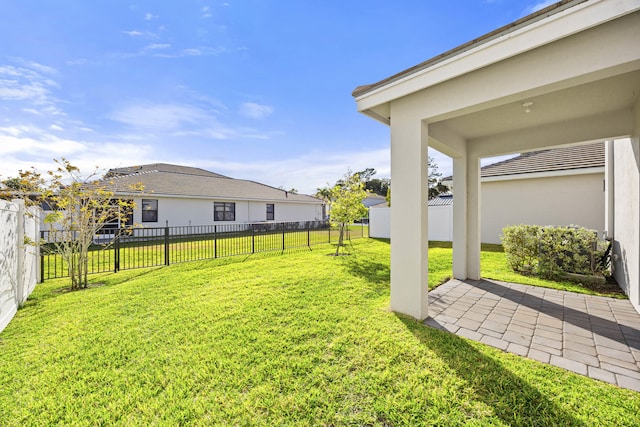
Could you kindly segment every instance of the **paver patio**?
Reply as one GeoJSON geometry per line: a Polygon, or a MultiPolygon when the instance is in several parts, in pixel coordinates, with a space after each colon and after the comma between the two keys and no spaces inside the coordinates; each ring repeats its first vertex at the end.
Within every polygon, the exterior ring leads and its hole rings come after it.
{"type": "Polygon", "coordinates": [[[423,323],[513,353],[566,369],[586,376],[640,392],[640,316],[628,300],[586,295],[532,286],[508,283],[484,279],[479,281],[453,279],[429,292],[429,318],[423,323]]]}

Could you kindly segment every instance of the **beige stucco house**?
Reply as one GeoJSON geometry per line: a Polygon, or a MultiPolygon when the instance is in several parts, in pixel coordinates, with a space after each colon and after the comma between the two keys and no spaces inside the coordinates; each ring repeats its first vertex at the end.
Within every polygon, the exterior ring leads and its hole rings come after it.
{"type": "Polygon", "coordinates": [[[480,158],[602,141],[605,145],[605,224],[607,234],[614,239],[614,276],[640,312],[640,42],[640,0],[564,0],[445,53],[376,83],[358,87],[353,92],[359,111],[391,127],[391,174],[395,189],[392,195],[391,236],[391,308],[419,319],[428,318],[428,226],[426,181],[428,148],[432,147],[453,158],[454,213],[453,240],[453,276],[459,279],[480,279],[481,225],[480,158]]]}

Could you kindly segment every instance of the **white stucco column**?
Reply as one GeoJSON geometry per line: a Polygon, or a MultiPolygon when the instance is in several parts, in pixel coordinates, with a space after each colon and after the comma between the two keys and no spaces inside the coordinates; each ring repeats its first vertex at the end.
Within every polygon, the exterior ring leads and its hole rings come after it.
{"type": "Polygon", "coordinates": [[[479,280],[481,278],[480,269],[481,235],[481,189],[480,166],[480,158],[469,154],[467,164],[467,263],[467,274],[469,279],[479,280]]]}
{"type": "Polygon", "coordinates": [[[460,280],[464,280],[468,278],[467,269],[467,191],[467,156],[462,157],[453,158],[453,189],[454,193],[453,204],[453,277],[460,280]]]}
{"type": "Polygon", "coordinates": [[[427,168],[428,146],[428,128],[417,119],[394,111],[391,127],[391,174],[393,185],[391,193],[391,310],[406,314],[420,320],[425,319],[428,315],[428,176],[427,168]]]}
{"type": "Polygon", "coordinates": [[[480,158],[476,155],[469,154],[453,159],[454,224],[453,229],[453,277],[461,280],[468,279],[480,280],[480,252],[481,234],[480,201],[480,158]]]}

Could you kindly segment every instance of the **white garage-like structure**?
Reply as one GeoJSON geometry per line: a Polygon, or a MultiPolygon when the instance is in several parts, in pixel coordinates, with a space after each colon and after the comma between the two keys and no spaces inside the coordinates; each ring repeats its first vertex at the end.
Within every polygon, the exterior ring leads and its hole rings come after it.
{"type": "Polygon", "coordinates": [[[614,275],[636,308],[640,309],[640,0],[565,0],[377,83],[356,88],[353,93],[359,111],[391,127],[391,172],[394,185],[391,220],[391,309],[421,319],[428,317],[428,263],[427,166],[428,146],[453,158],[454,213],[453,276],[459,279],[480,279],[480,162],[482,158],[606,140],[606,231],[614,240],[614,275]]]}

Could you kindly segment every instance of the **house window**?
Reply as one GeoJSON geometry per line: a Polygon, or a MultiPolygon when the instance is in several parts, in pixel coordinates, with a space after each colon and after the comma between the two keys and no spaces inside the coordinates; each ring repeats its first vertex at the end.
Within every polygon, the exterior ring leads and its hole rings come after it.
{"type": "Polygon", "coordinates": [[[142,199],[142,222],[158,222],[158,199],[142,199]]]}
{"type": "MultiPolygon", "coordinates": [[[[111,200],[108,207],[99,208],[95,210],[96,219],[103,222],[100,229],[96,231],[96,234],[108,234],[119,228],[129,227],[133,226],[133,214],[132,209],[128,208],[126,210],[119,204],[118,200],[111,200]]],[[[125,203],[132,204],[132,200],[124,200],[125,203]]]]}
{"type": "Polygon", "coordinates": [[[235,221],[235,203],[231,202],[214,202],[214,221],[235,221]]]}
{"type": "Polygon", "coordinates": [[[275,218],[275,208],[274,204],[267,204],[266,207],[266,220],[274,220],[275,218]]]}

